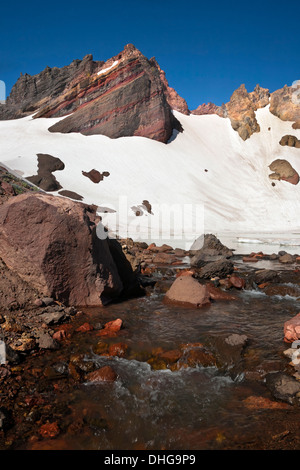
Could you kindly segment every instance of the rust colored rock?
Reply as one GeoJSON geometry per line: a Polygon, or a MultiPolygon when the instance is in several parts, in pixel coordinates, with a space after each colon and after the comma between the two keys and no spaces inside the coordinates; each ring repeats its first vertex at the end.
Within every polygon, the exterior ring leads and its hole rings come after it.
{"type": "Polygon", "coordinates": [[[123,325],[123,323],[121,319],[117,319],[113,321],[111,321],[109,322],[104,325],[104,329],[100,330],[97,334],[97,336],[104,336],[111,337],[116,336],[116,333],[118,333],[122,327],[123,325]]]}
{"type": "Polygon", "coordinates": [[[298,314],[284,323],[284,341],[289,343],[297,340],[300,339],[300,313],[298,313],[298,314]]]}
{"type": "Polygon", "coordinates": [[[212,300],[236,300],[236,297],[226,292],[225,292],[221,289],[212,285],[213,284],[209,283],[208,282],[207,287],[209,295],[212,300]]]}
{"type": "Polygon", "coordinates": [[[106,382],[113,382],[117,379],[117,375],[113,369],[109,366],[105,366],[101,368],[90,373],[86,376],[86,380],[89,382],[97,383],[106,382]]]}
{"type": "Polygon", "coordinates": [[[59,341],[62,341],[67,338],[67,332],[64,330],[60,330],[56,331],[53,335],[52,338],[59,341]]]}
{"type": "Polygon", "coordinates": [[[162,81],[159,70],[138,50],[132,44],[128,44],[122,52],[105,63],[103,68],[106,72],[102,73],[101,69],[90,76],[87,86],[82,89],[73,87],[73,95],[70,99],[70,94],[63,94],[40,110],[37,117],[53,117],[68,115],[48,129],[52,132],[80,132],[86,135],[102,134],[112,138],[128,136],[141,136],[160,141],[166,143],[172,135],[174,129],[182,130],[181,125],[172,112],[168,99],[170,92],[162,81]]]}
{"type": "Polygon", "coordinates": [[[293,86],[290,87],[286,85],[282,88],[276,91],[271,94],[270,107],[270,112],[284,121],[293,121],[295,122],[300,121],[300,111],[299,100],[294,99],[295,93],[299,92],[299,83],[298,86],[293,87],[293,86]]]}
{"type": "Polygon", "coordinates": [[[77,332],[86,332],[94,330],[93,326],[86,322],[76,329],[77,332]]]}
{"type": "Polygon", "coordinates": [[[220,117],[229,117],[233,129],[238,132],[239,136],[244,140],[247,140],[254,133],[260,131],[260,127],[256,119],[255,112],[257,109],[268,106],[270,94],[268,89],[262,88],[257,84],[253,92],[248,93],[243,83],[232,95],[230,101],[216,111],[220,117]]]}
{"type": "Polygon", "coordinates": [[[198,106],[197,109],[191,111],[191,114],[198,115],[217,114],[218,110],[219,110],[219,106],[218,106],[213,103],[209,102],[210,103],[203,103],[203,104],[198,106]]]}
{"type": "Polygon", "coordinates": [[[128,349],[128,345],[126,343],[122,343],[122,342],[120,343],[116,343],[109,346],[109,354],[110,356],[114,356],[121,357],[121,358],[125,357],[128,349]]]}
{"type": "Polygon", "coordinates": [[[129,290],[135,285],[137,288],[137,282],[130,266],[116,240],[100,240],[96,233],[96,207],[50,195],[25,193],[10,199],[0,207],[0,256],[9,268],[16,273],[31,286],[38,291],[41,297],[51,297],[64,303],[76,306],[101,306],[129,290]]]}
{"type": "Polygon", "coordinates": [[[174,303],[184,304],[196,307],[201,307],[210,304],[210,297],[209,292],[207,286],[200,284],[197,280],[190,276],[179,276],[173,283],[170,288],[165,295],[165,300],[169,302],[174,303]]]}
{"type": "Polygon", "coordinates": [[[235,275],[231,275],[229,279],[230,283],[231,281],[232,286],[238,289],[241,289],[245,287],[245,280],[241,278],[240,277],[235,275]]]}
{"type": "Polygon", "coordinates": [[[159,354],[159,356],[160,358],[168,363],[174,363],[178,361],[182,355],[182,351],[178,350],[169,350],[171,351],[166,351],[159,354]]]}
{"type": "Polygon", "coordinates": [[[41,427],[39,430],[40,435],[44,438],[53,438],[57,436],[60,432],[57,422],[52,422],[54,423],[47,423],[41,426],[41,427]]]}

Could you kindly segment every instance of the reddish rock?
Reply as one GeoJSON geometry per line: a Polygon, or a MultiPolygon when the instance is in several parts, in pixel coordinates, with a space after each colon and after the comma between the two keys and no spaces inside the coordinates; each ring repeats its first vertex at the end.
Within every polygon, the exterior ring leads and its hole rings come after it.
{"type": "Polygon", "coordinates": [[[238,288],[236,289],[241,289],[245,287],[245,280],[236,275],[231,275],[229,279],[229,280],[233,287],[238,288]]]}
{"type": "Polygon", "coordinates": [[[60,432],[57,422],[53,422],[51,423],[47,423],[41,426],[39,430],[40,435],[44,438],[53,438],[57,436],[60,432]]]}
{"type": "Polygon", "coordinates": [[[190,276],[179,276],[173,283],[170,288],[165,295],[165,300],[169,302],[174,303],[184,304],[196,307],[201,307],[210,304],[210,297],[208,289],[206,285],[200,284],[197,280],[190,276]]]}
{"type": "Polygon", "coordinates": [[[298,313],[298,314],[284,323],[284,341],[290,343],[299,339],[300,339],[300,313],[298,313]]]}
{"type": "Polygon", "coordinates": [[[87,85],[82,89],[73,85],[71,98],[69,93],[62,94],[55,100],[48,101],[46,106],[37,113],[36,117],[55,117],[65,115],[66,117],[49,128],[50,132],[80,132],[86,135],[102,134],[112,138],[131,136],[141,136],[160,141],[166,143],[172,135],[174,129],[182,130],[181,125],[172,112],[172,108],[169,103],[170,92],[162,81],[159,70],[138,50],[132,44],[128,44],[121,53],[106,62],[100,70],[89,77],[87,85]],[[101,74],[101,69],[107,71],[101,74]]]}
{"type": "Polygon", "coordinates": [[[56,331],[53,335],[52,338],[56,340],[61,341],[67,338],[67,336],[68,336],[66,331],[64,330],[60,330],[56,331]]]}
{"type": "Polygon", "coordinates": [[[179,263],[179,259],[178,261],[174,254],[167,253],[161,252],[163,253],[158,253],[154,256],[153,261],[153,263],[158,264],[172,264],[179,263]]]}
{"type": "Polygon", "coordinates": [[[246,256],[242,258],[243,262],[258,262],[258,258],[254,256],[246,256]]]}
{"type": "Polygon", "coordinates": [[[269,97],[270,95],[269,90],[262,88],[257,84],[253,92],[248,93],[243,83],[232,95],[230,101],[217,110],[217,114],[222,117],[229,117],[233,129],[238,132],[239,136],[244,140],[248,139],[253,133],[260,131],[260,127],[256,119],[255,111],[260,108],[267,106],[269,103],[269,97]]]}
{"type": "MultiPolygon", "coordinates": [[[[297,87],[290,86],[285,85],[284,87],[276,91],[271,94],[270,107],[270,112],[284,121],[291,121],[298,122],[300,119],[300,111],[299,100],[294,100],[293,98],[296,91],[297,87]]],[[[299,91],[299,84],[298,89],[299,91]]]]}
{"type": "Polygon", "coordinates": [[[85,332],[94,330],[93,326],[86,322],[76,329],[77,332],[85,332]]]}
{"type": "Polygon", "coordinates": [[[122,358],[126,356],[126,353],[128,349],[128,345],[126,343],[122,343],[116,343],[109,346],[109,354],[110,356],[114,356],[121,357],[122,358]]]}
{"type": "Polygon", "coordinates": [[[104,329],[100,330],[97,334],[97,336],[106,336],[111,337],[116,336],[116,333],[118,333],[122,327],[123,323],[121,319],[117,319],[113,321],[111,321],[109,322],[104,325],[104,329]]]}
{"type": "Polygon", "coordinates": [[[113,369],[109,366],[105,366],[103,367],[90,373],[86,376],[86,380],[89,382],[97,383],[98,382],[113,382],[117,379],[117,375],[113,369]]]}
{"type": "Polygon", "coordinates": [[[169,351],[161,352],[159,355],[159,359],[160,357],[163,361],[164,360],[169,363],[174,363],[178,361],[182,355],[182,352],[179,350],[171,350],[169,351]]]}
{"type": "Polygon", "coordinates": [[[41,193],[34,194],[26,193],[10,199],[0,206],[0,256],[8,267],[21,278],[40,293],[41,297],[52,297],[66,304],[71,304],[75,306],[101,306],[122,294],[131,291],[131,295],[135,289],[140,290],[134,274],[130,265],[127,261],[117,240],[99,239],[96,234],[96,207],[58,197],[41,193]]]}
{"type": "Polygon", "coordinates": [[[213,103],[209,102],[210,103],[203,103],[203,104],[198,106],[197,109],[191,111],[191,114],[198,115],[217,114],[218,109],[219,111],[219,106],[218,106],[213,103]]]}
{"type": "Polygon", "coordinates": [[[236,300],[236,297],[226,292],[225,292],[221,289],[212,285],[213,284],[208,283],[207,286],[208,292],[211,299],[216,300],[236,300]]]}

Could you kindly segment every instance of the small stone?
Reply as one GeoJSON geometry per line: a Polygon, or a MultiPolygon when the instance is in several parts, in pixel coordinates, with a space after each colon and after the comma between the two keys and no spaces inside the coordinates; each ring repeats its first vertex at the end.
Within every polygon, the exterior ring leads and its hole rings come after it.
{"type": "Polygon", "coordinates": [[[117,379],[117,375],[113,369],[109,366],[105,366],[103,367],[90,373],[86,376],[86,380],[89,382],[97,383],[106,382],[113,382],[117,379]]]}

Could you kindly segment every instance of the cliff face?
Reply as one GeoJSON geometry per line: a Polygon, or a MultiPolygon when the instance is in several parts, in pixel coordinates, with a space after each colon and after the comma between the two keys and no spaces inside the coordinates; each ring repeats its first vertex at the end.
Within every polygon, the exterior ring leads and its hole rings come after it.
{"type": "Polygon", "coordinates": [[[6,105],[2,110],[2,119],[8,119],[26,116],[35,112],[35,118],[66,117],[48,129],[52,132],[68,133],[73,132],[80,132],[85,135],[102,134],[112,138],[128,136],[143,136],[166,143],[172,135],[173,129],[182,130],[180,123],[173,115],[168,97],[169,91],[164,80],[162,81],[160,69],[131,44],[128,44],[121,53],[105,62],[94,62],[92,56],[87,56],[81,61],[75,61],[69,66],[58,69],[47,69],[33,77],[26,75],[20,78],[14,87],[6,105]]]}

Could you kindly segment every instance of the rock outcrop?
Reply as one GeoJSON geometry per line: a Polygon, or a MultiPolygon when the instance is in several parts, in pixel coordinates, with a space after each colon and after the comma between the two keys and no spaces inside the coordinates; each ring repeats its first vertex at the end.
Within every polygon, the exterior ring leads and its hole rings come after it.
{"type": "Polygon", "coordinates": [[[258,85],[255,88],[253,92],[248,93],[243,83],[232,95],[230,100],[224,107],[220,108],[217,114],[222,117],[229,117],[233,129],[237,131],[239,135],[243,140],[247,140],[254,133],[260,131],[260,127],[256,119],[255,112],[258,109],[268,105],[270,95],[269,90],[262,88],[258,85]]]}
{"type": "Polygon", "coordinates": [[[300,148],[300,140],[295,136],[290,135],[286,135],[282,137],[279,143],[280,145],[284,146],[288,146],[298,148],[300,148]]]}
{"type": "Polygon", "coordinates": [[[239,136],[244,140],[248,139],[253,133],[261,131],[255,115],[255,111],[260,108],[264,107],[269,104],[270,95],[269,90],[256,85],[254,91],[249,93],[247,91],[243,83],[238,89],[234,91],[229,102],[220,106],[210,103],[201,105],[190,113],[198,115],[209,114],[216,114],[223,118],[229,118],[233,129],[238,132],[239,136]]]}
{"type": "Polygon", "coordinates": [[[276,91],[271,94],[270,107],[270,112],[279,118],[284,121],[290,121],[294,122],[293,127],[295,129],[299,129],[300,123],[300,85],[299,83],[294,86],[290,86],[290,87],[286,85],[282,88],[276,91]]]}
{"type": "Polygon", "coordinates": [[[0,108],[0,118],[4,119],[20,117],[35,113],[34,118],[64,117],[48,129],[52,132],[68,133],[73,132],[79,132],[85,135],[101,134],[113,138],[129,136],[143,136],[166,143],[172,135],[174,129],[181,132],[182,126],[172,113],[172,104],[183,112],[186,104],[167,84],[164,74],[153,62],[149,60],[137,49],[132,44],[128,44],[121,53],[105,62],[94,62],[92,56],[87,56],[81,61],[75,61],[69,66],[59,69],[46,69],[40,74],[33,77],[27,76],[21,77],[13,88],[6,105],[0,108]],[[173,104],[180,101],[180,105],[173,104]]]}
{"type": "Polygon", "coordinates": [[[276,159],[276,160],[272,162],[269,166],[270,170],[273,172],[269,176],[270,179],[275,180],[283,180],[295,185],[298,184],[299,180],[299,175],[297,172],[291,165],[287,160],[281,159],[276,159]]]}
{"type": "Polygon", "coordinates": [[[196,109],[191,111],[191,114],[198,115],[217,114],[218,114],[220,107],[214,104],[215,103],[208,102],[210,103],[203,103],[203,104],[198,106],[196,109]]]}
{"type": "Polygon", "coordinates": [[[96,207],[50,195],[25,193],[10,199],[0,207],[0,255],[6,266],[20,278],[44,297],[52,297],[62,302],[76,306],[101,306],[120,296],[140,294],[141,290],[136,280],[130,265],[123,254],[121,248],[115,240],[100,240],[96,234],[96,207]]]}

